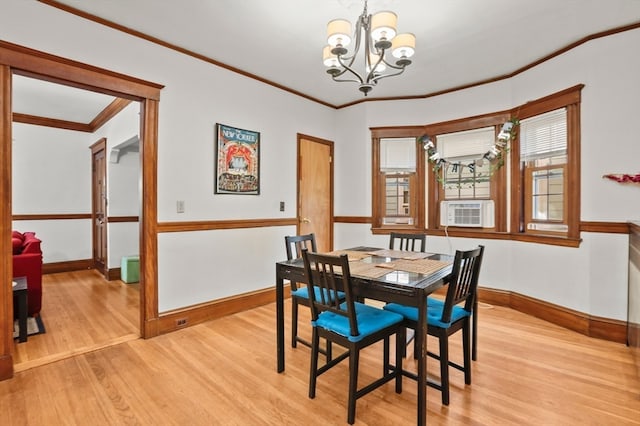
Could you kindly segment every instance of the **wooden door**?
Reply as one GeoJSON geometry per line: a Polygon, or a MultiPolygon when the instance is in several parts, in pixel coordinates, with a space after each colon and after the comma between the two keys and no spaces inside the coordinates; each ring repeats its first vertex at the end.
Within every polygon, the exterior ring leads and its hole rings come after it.
{"type": "Polygon", "coordinates": [[[298,234],[315,233],[318,251],[322,252],[331,251],[333,246],[333,142],[298,134],[298,234]]]}
{"type": "Polygon", "coordinates": [[[93,244],[93,262],[95,268],[108,278],[107,247],[107,218],[106,214],[107,210],[106,163],[106,139],[103,138],[91,146],[92,154],[92,194],[93,244]]]}

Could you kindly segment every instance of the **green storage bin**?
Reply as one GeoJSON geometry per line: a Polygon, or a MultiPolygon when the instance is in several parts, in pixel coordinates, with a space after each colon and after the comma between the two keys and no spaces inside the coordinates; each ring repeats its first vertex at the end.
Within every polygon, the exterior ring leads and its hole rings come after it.
{"type": "Polygon", "coordinates": [[[135,283],[139,282],[139,256],[126,256],[122,258],[121,265],[121,280],[127,283],[135,283]]]}

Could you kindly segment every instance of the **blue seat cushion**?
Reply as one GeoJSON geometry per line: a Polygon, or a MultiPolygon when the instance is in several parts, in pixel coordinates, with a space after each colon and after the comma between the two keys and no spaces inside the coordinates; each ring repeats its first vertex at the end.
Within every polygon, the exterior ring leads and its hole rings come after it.
{"type": "MultiPolygon", "coordinates": [[[[444,302],[438,299],[431,298],[427,298],[427,324],[430,325],[442,328],[447,328],[453,323],[463,318],[471,315],[471,313],[460,306],[454,306],[452,310],[451,320],[448,324],[442,321],[442,314],[444,307],[444,302]]],[[[384,310],[397,313],[410,320],[417,322],[418,320],[418,309],[415,307],[407,306],[395,303],[389,303],[384,306],[384,310]]]]}
{"type": "MultiPolygon", "coordinates": [[[[300,298],[309,299],[309,291],[307,286],[303,286],[305,287],[300,287],[296,290],[295,291],[291,291],[292,296],[298,297],[300,298]]],[[[316,287],[315,290],[315,297],[316,301],[317,301],[321,300],[320,293],[320,288],[316,287]]],[[[344,292],[338,291],[337,294],[339,299],[341,300],[345,298],[345,296],[344,292]]]]}
{"type": "MultiPolygon", "coordinates": [[[[318,315],[318,320],[311,324],[316,327],[321,327],[348,338],[348,341],[357,342],[372,334],[385,328],[403,321],[402,315],[357,302],[354,302],[355,306],[359,335],[355,336],[351,336],[351,331],[348,317],[336,314],[329,311],[325,311],[318,315]]],[[[345,302],[340,306],[346,310],[345,302]]]]}

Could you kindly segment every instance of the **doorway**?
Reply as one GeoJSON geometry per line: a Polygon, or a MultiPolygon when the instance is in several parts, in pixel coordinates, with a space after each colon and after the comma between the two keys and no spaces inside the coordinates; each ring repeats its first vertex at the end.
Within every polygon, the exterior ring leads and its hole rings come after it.
{"type": "Polygon", "coordinates": [[[333,244],[333,142],[304,135],[298,134],[298,173],[298,209],[297,213],[298,221],[298,235],[314,233],[316,238],[317,247],[320,252],[332,251],[333,244]]]}
{"type": "MultiPolygon", "coordinates": [[[[155,208],[157,200],[156,181],[158,117],[159,97],[162,86],[132,77],[91,66],[12,44],[0,41],[0,138],[0,175],[2,184],[0,188],[0,253],[11,254],[12,210],[11,206],[12,194],[11,180],[12,176],[12,75],[17,74],[32,77],[141,102],[140,127],[142,177],[140,198],[142,202],[140,214],[140,334],[144,339],[158,335],[157,272],[157,237],[156,233],[157,213],[155,208]]],[[[11,281],[12,269],[12,255],[0,256],[0,354],[0,381],[13,376],[13,339],[10,333],[13,316],[10,301],[12,297],[11,281]]]]}

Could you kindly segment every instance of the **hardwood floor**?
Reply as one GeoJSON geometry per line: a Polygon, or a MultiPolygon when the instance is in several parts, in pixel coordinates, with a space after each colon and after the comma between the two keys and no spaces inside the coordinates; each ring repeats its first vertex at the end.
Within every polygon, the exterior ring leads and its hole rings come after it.
{"type": "Polygon", "coordinates": [[[16,361],[15,370],[20,371],[78,354],[101,348],[116,343],[139,338],[139,284],[124,284],[121,280],[107,281],[95,270],[85,270],[68,273],[47,274],[43,276],[43,301],[41,315],[47,333],[29,336],[27,343],[16,343],[14,355],[16,361]]]}
{"type": "MultiPolygon", "coordinates": [[[[309,425],[346,424],[347,364],[334,368],[319,378],[316,399],[307,398],[309,348],[286,346],[286,372],[276,374],[275,343],[275,303],[265,306],[211,321],[148,340],[133,339],[16,373],[14,378],[0,383],[0,411],[3,425],[48,425],[69,424],[116,425],[125,424],[158,425],[309,425]]],[[[428,424],[436,425],[640,425],[640,384],[630,350],[624,345],[588,337],[509,309],[481,304],[480,312],[478,360],[473,363],[473,384],[465,387],[462,373],[451,370],[451,406],[442,406],[437,390],[428,388],[428,424]]],[[[357,403],[356,425],[409,425],[415,423],[415,382],[405,378],[402,394],[396,394],[392,382],[361,399],[357,403]]],[[[98,289],[82,272],[76,276],[90,291],[104,292],[104,299],[122,297],[124,301],[112,315],[117,318],[124,335],[136,334],[126,324],[136,324],[137,308],[127,313],[128,286],[121,284],[98,289]]],[[[62,348],[76,338],[86,348],[119,338],[113,327],[104,327],[98,322],[88,330],[70,333],[52,343],[62,348]]],[[[380,344],[362,352],[360,380],[365,381],[378,374],[381,366],[380,344]]],[[[62,299],[82,303],[65,285],[54,287],[55,281],[46,281],[45,290],[50,298],[55,291],[64,289],[62,299]]],[[[300,334],[309,338],[308,310],[300,309],[300,334]]],[[[450,351],[453,359],[461,359],[460,338],[453,338],[450,351]]],[[[42,315],[53,337],[53,312],[42,315]]],[[[404,367],[415,368],[410,345],[404,367]]],[[[290,304],[287,300],[286,338],[289,343],[290,304]]],[[[429,360],[428,370],[436,376],[439,367],[435,360],[429,360]]],[[[93,318],[81,318],[77,321],[96,322],[93,318]]],[[[435,349],[435,340],[428,342],[435,349]]]]}

